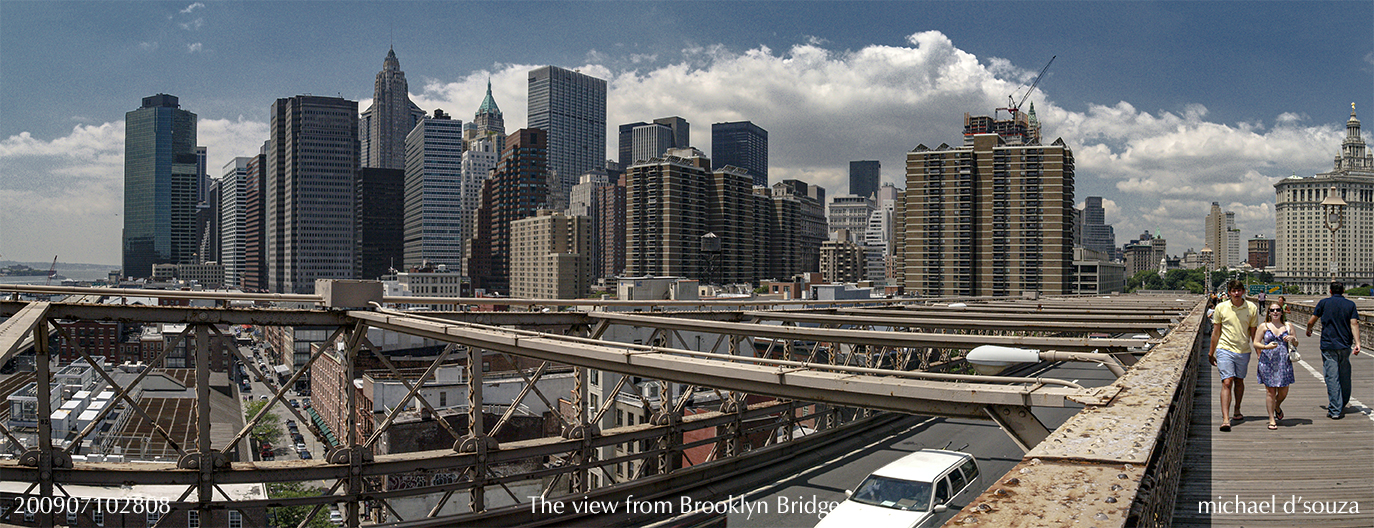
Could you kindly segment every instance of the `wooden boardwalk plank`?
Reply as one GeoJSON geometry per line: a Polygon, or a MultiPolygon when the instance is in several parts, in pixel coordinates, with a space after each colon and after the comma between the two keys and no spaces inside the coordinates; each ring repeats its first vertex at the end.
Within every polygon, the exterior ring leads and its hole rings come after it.
{"type": "Polygon", "coordinates": [[[1319,377],[1321,362],[1317,336],[1302,339],[1304,360],[1312,370],[1295,365],[1295,382],[1283,407],[1286,415],[1277,432],[1267,429],[1264,388],[1255,378],[1255,361],[1251,360],[1242,410],[1248,418],[1233,425],[1232,432],[1220,432],[1219,392],[1221,385],[1215,368],[1202,358],[1181,479],[1176,497],[1173,526],[1262,527],[1374,527],[1374,410],[1355,402],[1374,403],[1374,361],[1368,354],[1352,357],[1353,399],[1344,419],[1331,421],[1319,407],[1326,404],[1325,385],[1319,377]],[[1208,501],[1228,511],[1207,511],[1208,501]],[[1265,513],[1244,509],[1264,505],[1265,513]],[[1284,505],[1292,500],[1291,511],[1284,511],[1284,505]]]}

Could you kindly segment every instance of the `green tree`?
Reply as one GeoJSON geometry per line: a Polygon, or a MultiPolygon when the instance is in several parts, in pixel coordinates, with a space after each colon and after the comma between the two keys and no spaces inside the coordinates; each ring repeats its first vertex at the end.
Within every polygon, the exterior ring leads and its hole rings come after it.
{"type": "Polygon", "coordinates": [[[1164,280],[1159,277],[1157,270],[1143,270],[1128,279],[1127,292],[1131,292],[1143,289],[1155,290],[1164,289],[1164,280]]]}
{"type": "Polygon", "coordinates": [[[1270,272],[1259,271],[1254,274],[1260,282],[1266,284],[1274,282],[1274,275],[1270,272]]]}
{"type": "Polygon", "coordinates": [[[1211,289],[1216,290],[1220,288],[1228,281],[1230,276],[1229,272],[1222,270],[1211,271],[1211,289]]]}
{"type": "Polygon", "coordinates": [[[1346,290],[1346,295],[1351,296],[1371,296],[1371,287],[1367,286],[1353,288],[1346,290]]]}
{"type": "Polygon", "coordinates": [[[1291,295],[1295,294],[1299,294],[1301,291],[1299,287],[1294,285],[1284,287],[1284,293],[1291,295]]]}
{"type": "MultiPolygon", "coordinates": [[[[282,437],[281,424],[281,419],[276,413],[269,411],[250,432],[250,436],[260,443],[267,443],[274,444],[282,437]]],[[[266,401],[254,400],[247,403],[244,407],[245,423],[251,420],[268,402],[266,401]]]]}
{"type": "MultiPolygon", "coordinates": [[[[315,497],[323,495],[325,490],[317,487],[307,486],[299,482],[268,483],[269,498],[286,498],[315,497]]],[[[272,528],[296,528],[314,506],[292,506],[271,508],[273,519],[272,528]]],[[[328,519],[328,507],[322,507],[310,521],[305,526],[313,528],[336,528],[328,519]]]]}

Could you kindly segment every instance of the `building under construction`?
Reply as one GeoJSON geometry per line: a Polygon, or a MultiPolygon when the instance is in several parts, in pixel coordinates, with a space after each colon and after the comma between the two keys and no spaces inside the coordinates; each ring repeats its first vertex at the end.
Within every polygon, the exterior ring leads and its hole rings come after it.
{"type": "Polygon", "coordinates": [[[964,113],[964,147],[973,146],[974,136],[980,134],[998,134],[1007,145],[1039,145],[1041,141],[1041,128],[1032,103],[1027,112],[1021,112],[1009,107],[1010,119],[998,119],[994,116],[972,116],[968,113],[964,113]]]}

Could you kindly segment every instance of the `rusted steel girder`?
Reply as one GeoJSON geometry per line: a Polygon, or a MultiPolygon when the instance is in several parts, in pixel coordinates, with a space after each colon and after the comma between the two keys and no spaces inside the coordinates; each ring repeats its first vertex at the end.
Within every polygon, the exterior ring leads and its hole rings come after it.
{"type": "Polygon", "coordinates": [[[968,349],[988,344],[1086,352],[1107,349],[1121,349],[1144,346],[1147,341],[1138,339],[1111,339],[1061,338],[1022,336],[979,336],[925,333],[808,328],[758,324],[703,321],[610,312],[595,312],[588,317],[634,326],[775,338],[900,347],[930,347],[968,349]]]}
{"type": "Polygon", "coordinates": [[[1069,322],[1040,319],[1022,319],[1013,314],[999,315],[996,319],[978,318],[962,318],[894,317],[855,315],[828,315],[812,313],[799,313],[792,311],[758,311],[745,314],[763,320],[773,321],[880,326],[903,328],[981,330],[1064,332],[1120,333],[1151,332],[1169,325],[1165,323],[1126,321],[1069,322]]]}

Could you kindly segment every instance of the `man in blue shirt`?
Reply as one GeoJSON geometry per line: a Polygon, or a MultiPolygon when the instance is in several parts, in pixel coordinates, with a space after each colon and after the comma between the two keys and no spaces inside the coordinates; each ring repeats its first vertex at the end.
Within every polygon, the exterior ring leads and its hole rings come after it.
{"type": "Polygon", "coordinates": [[[1343,297],[1344,285],[1339,282],[1332,282],[1330,289],[1331,296],[1318,302],[1307,324],[1306,335],[1311,337],[1314,324],[1320,319],[1322,326],[1320,347],[1322,352],[1324,378],[1328,393],[1329,403],[1326,407],[1330,419],[1341,419],[1344,415],[1344,410],[1351,397],[1351,374],[1350,355],[1359,355],[1360,349],[1359,321],[1355,303],[1343,297]]]}

